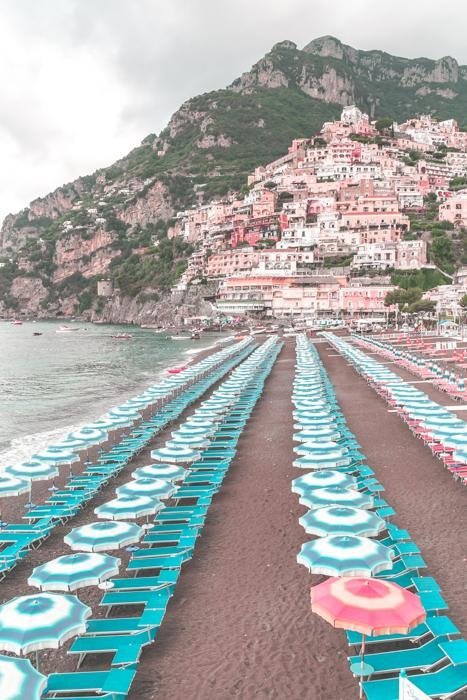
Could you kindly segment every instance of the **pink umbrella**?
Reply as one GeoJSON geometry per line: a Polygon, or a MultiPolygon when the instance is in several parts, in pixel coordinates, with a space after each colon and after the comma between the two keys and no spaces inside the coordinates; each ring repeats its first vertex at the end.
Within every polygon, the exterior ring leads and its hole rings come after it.
{"type": "MultiPolygon", "coordinates": [[[[364,663],[365,635],[406,634],[426,619],[426,614],[419,597],[396,584],[382,579],[358,577],[331,578],[311,589],[311,609],[335,627],[362,633],[361,663],[350,669],[362,677],[369,674],[373,669],[364,663]]],[[[360,697],[362,697],[362,687],[360,687],[360,697]]]]}

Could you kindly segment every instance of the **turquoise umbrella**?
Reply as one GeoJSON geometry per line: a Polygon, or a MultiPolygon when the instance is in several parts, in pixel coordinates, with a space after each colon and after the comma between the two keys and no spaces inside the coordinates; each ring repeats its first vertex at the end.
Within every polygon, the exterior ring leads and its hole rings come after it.
{"type": "Polygon", "coordinates": [[[176,448],[180,446],[187,447],[200,450],[205,448],[209,446],[211,440],[207,437],[195,436],[190,436],[182,434],[183,435],[177,435],[166,442],[165,448],[176,448]]]}
{"type": "Polygon", "coordinates": [[[431,424],[427,425],[425,421],[422,422],[423,426],[428,429],[431,433],[442,440],[447,437],[455,435],[467,435],[467,428],[463,422],[460,424],[456,423],[451,423],[439,425],[436,426],[431,424]]]}
{"type": "Polygon", "coordinates": [[[117,488],[116,492],[118,496],[122,495],[126,496],[141,495],[163,500],[169,498],[174,494],[177,489],[171,481],[161,479],[144,477],[146,478],[139,478],[128,482],[117,488]]]}
{"type": "Polygon", "coordinates": [[[134,520],[146,516],[153,515],[164,507],[161,501],[144,495],[136,496],[119,496],[95,508],[94,512],[99,518],[113,520],[134,520]]]}
{"type": "MultiPolygon", "coordinates": [[[[210,429],[215,429],[219,420],[213,419],[215,420],[203,418],[192,416],[184,423],[184,427],[188,428],[189,427],[198,427],[210,429]]],[[[180,429],[183,427],[182,425],[180,429]]]]}
{"type": "Polygon", "coordinates": [[[39,673],[32,665],[28,659],[22,659],[0,655],[0,697],[4,700],[40,700],[41,697],[47,683],[47,677],[39,673]]]}
{"type": "Polygon", "coordinates": [[[205,437],[212,434],[215,431],[216,427],[213,423],[208,427],[199,426],[186,424],[182,424],[177,430],[171,433],[172,437],[183,436],[194,437],[196,436],[205,437]]]}
{"type": "Polygon", "coordinates": [[[348,488],[337,486],[331,486],[308,491],[305,495],[300,498],[299,503],[311,509],[329,505],[341,505],[352,506],[357,508],[370,509],[373,507],[374,500],[372,495],[348,488]]]}
{"type": "Polygon", "coordinates": [[[183,446],[178,447],[165,447],[154,450],[151,451],[150,455],[153,460],[161,462],[180,463],[190,463],[198,460],[201,456],[199,452],[183,446]]]}
{"type": "Polygon", "coordinates": [[[326,440],[321,440],[317,441],[307,441],[293,447],[295,453],[300,455],[319,454],[328,453],[332,452],[339,455],[344,456],[348,454],[348,450],[339,446],[337,442],[326,440]]]}
{"type": "Polygon", "coordinates": [[[68,438],[80,440],[84,441],[90,444],[98,444],[107,441],[108,437],[107,431],[101,429],[88,427],[85,426],[74,431],[69,434],[68,438]]]}
{"type": "Polygon", "coordinates": [[[314,417],[312,418],[302,418],[297,421],[294,425],[294,429],[299,430],[303,430],[319,428],[323,427],[336,428],[335,416],[327,416],[323,418],[314,417]]]}
{"type": "Polygon", "coordinates": [[[443,444],[447,446],[456,450],[463,451],[467,451],[467,431],[466,433],[454,434],[450,436],[443,439],[443,444]]]}
{"type": "Polygon", "coordinates": [[[136,479],[143,478],[160,479],[175,482],[184,480],[189,472],[182,467],[172,464],[152,464],[146,466],[140,467],[133,472],[132,472],[131,476],[136,479]]]}
{"type": "Polygon", "coordinates": [[[32,459],[19,465],[10,465],[5,468],[5,473],[24,479],[29,481],[29,507],[33,507],[32,498],[32,482],[37,481],[53,479],[60,474],[56,465],[39,460],[32,459]]]}
{"type": "Polygon", "coordinates": [[[42,462],[59,465],[71,464],[80,461],[80,457],[73,452],[50,446],[49,448],[39,453],[37,453],[32,456],[32,460],[36,460],[42,462]]]}
{"type": "Polygon", "coordinates": [[[81,552],[74,554],[61,556],[34,568],[31,575],[28,579],[28,585],[36,587],[45,592],[52,591],[73,592],[84,587],[95,586],[119,573],[120,559],[109,555],[90,552],[81,552]]]}
{"type": "Polygon", "coordinates": [[[332,505],[323,507],[308,511],[305,515],[300,518],[299,522],[308,534],[319,536],[326,536],[332,534],[339,534],[344,535],[349,534],[370,537],[376,536],[387,528],[386,522],[375,513],[369,510],[347,506],[336,506],[332,505]]]}
{"type": "Polygon", "coordinates": [[[315,427],[311,426],[308,428],[300,431],[294,434],[293,437],[294,441],[299,442],[315,441],[320,439],[327,440],[338,440],[340,436],[340,432],[334,428],[325,426],[317,426],[315,427]]]}
{"type": "Polygon", "coordinates": [[[140,540],[144,533],[144,529],[133,523],[122,521],[98,521],[75,528],[64,537],[64,542],[74,551],[96,552],[119,549],[134,544],[140,540]]]}
{"type": "Polygon", "coordinates": [[[319,453],[309,453],[294,460],[293,465],[295,467],[303,469],[323,469],[328,468],[333,469],[344,466],[348,466],[351,462],[351,458],[343,454],[341,450],[336,450],[332,451],[319,453]]]}
{"type": "Polygon", "coordinates": [[[456,450],[453,454],[454,459],[458,462],[463,464],[467,464],[467,450],[463,450],[459,449],[460,450],[456,450]]]}
{"type": "Polygon", "coordinates": [[[322,488],[330,486],[339,486],[343,488],[353,488],[356,484],[356,478],[342,472],[331,470],[309,472],[297,478],[292,481],[292,492],[301,495],[307,494],[309,490],[317,488],[322,488]]]}
{"type": "Polygon", "coordinates": [[[20,478],[8,472],[0,473],[0,497],[11,496],[19,496],[29,491],[30,482],[24,478],[20,478]]]}
{"type": "Polygon", "coordinates": [[[91,609],[78,600],[76,596],[44,593],[16,597],[0,606],[0,649],[19,655],[26,655],[32,652],[44,649],[57,649],[69,639],[86,631],[86,620],[92,613],[91,609]]]}
{"type": "Polygon", "coordinates": [[[456,432],[462,432],[467,429],[467,423],[464,421],[459,419],[453,414],[448,413],[444,415],[438,415],[433,417],[429,416],[423,418],[422,423],[424,426],[432,430],[440,428],[445,425],[447,429],[454,428],[456,432]]]}
{"type": "Polygon", "coordinates": [[[133,418],[129,418],[128,416],[119,416],[107,414],[101,418],[88,425],[87,428],[95,428],[106,431],[112,430],[116,430],[124,428],[131,426],[134,422],[133,418]]]}
{"type": "Polygon", "coordinates": [[[307,542],[303,545],[300,552],[297,556],[297,562],[305,566],[311,573],[329,576],[373,576],[378,573],[392,568],[393,551],[389,548],[372,539],[350,535],[330,535],[307,542]]]}
{"type": "Polygon", "coordinates": [[[108,415],[113,418],[114,417],[123,417],[130,418],[135,421],[141,417],[137,410],[134,407],[121,405],[115,408],[108,412],[108,415]]]}

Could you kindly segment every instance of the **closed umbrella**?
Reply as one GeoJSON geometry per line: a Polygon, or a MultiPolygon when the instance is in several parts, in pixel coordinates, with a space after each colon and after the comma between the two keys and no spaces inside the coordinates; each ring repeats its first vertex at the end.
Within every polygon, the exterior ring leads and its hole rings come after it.
{"type": "Polygon", "coordinates": [[[308,534],[319,536],[324,536],[332,534],[339,534],[344,535],[349,534],[368,537],[376,536],[387,528],[386,522],[375,513],[369,510],[347,506],[338,506],[332,505],[310,510],[298,520],[308,534]]]}
{"type": "Polygon", "coordinates": [[[64,542],[74,551],[96,552],[119,549],[134,544],[140,540],[144,533],[144,529],[133,523],[122,521],[109,521],[94,522],[75,528],[64,537],[64,542]]]}
{"type": "Polygon", "coordinates": [[[42,591],[53,591],[72,592],[84,587],[94,586],[118,574],[121,559],[104,554],[83,552],[73,554],[61,556],[34,568],[31,575],[28,579],[28,585],[37,587],[42,591]]]}
{"type": "Polygon", "coordinates": [[[351,535],[328,535],[305,543],[297,557],[297,562],[308,568],[311,573],[329,576],[372,576],[382,571],[392,568],[393,551],[376,541],[368,538],[351,535]]]}
{"type": "MultiPolygon", "coordinates": [[[[426,614],[419,597],[396,584],[382,579],[342,577],[343,578],[331,578],[311,589],[311,609],[334,627],[358,632],[363,635],[360,663],[351,668],[352,672],[361,677],[373,673],[373,668],[364,663],[365,635],[376,636],[394,634],[407,634],[426,619],[426,614]]],[[[359,695],[362,697],[362,686],[359,695]]]]}
{"type": "Polygon", "coordinates": [[[0,655],[0,697],[4,700],[40,700],[41,697],[47,683],[47,677],[39,673],[32,665],[28,659],[22,659],[0,655]]]}

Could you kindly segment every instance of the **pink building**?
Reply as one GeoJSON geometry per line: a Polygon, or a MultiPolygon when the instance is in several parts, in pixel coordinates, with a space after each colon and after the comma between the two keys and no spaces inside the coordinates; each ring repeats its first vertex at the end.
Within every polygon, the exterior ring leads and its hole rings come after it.
{"type": "Polygon", "coordinates": [[[452,196],[439,206],[439,219],[442,221],[448,221],[455,225],[460,227],[467,226],[467,190],[463,190],[457,194],[452,196]]]}
{"type": "Polygon", "coordinates": [[[240,247],[234,249],[224,250],[210,256],[207,262],[206,271],[206,276],[211,277],[228,276],[249,270],[257,266],[259,261],[259,252],[251,248],[240,247]]]}

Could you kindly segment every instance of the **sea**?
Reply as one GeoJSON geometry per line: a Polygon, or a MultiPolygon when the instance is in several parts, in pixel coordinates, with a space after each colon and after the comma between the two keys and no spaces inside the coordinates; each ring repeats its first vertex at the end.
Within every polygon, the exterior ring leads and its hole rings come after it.
{"type": "Polygon", "coordinates": [[[0,472],[6,465],[21,462],[78,427],[96,418],[165,376],[168,367],[194,361],[199,352],[222,344],[228,334],[204,332],[199,340],[183,339],[174,340],[166,333],[126,326],[95,325],[78,322],[66,324],[75,330],[68,332],[57,332],[62,324],[51,321],[37,321],[14,325],[9,322],[0,322],[0,472]],[[130,333],[133,337],[129,340],[116,339],[111,336],[120,333],[130,333]]]}

